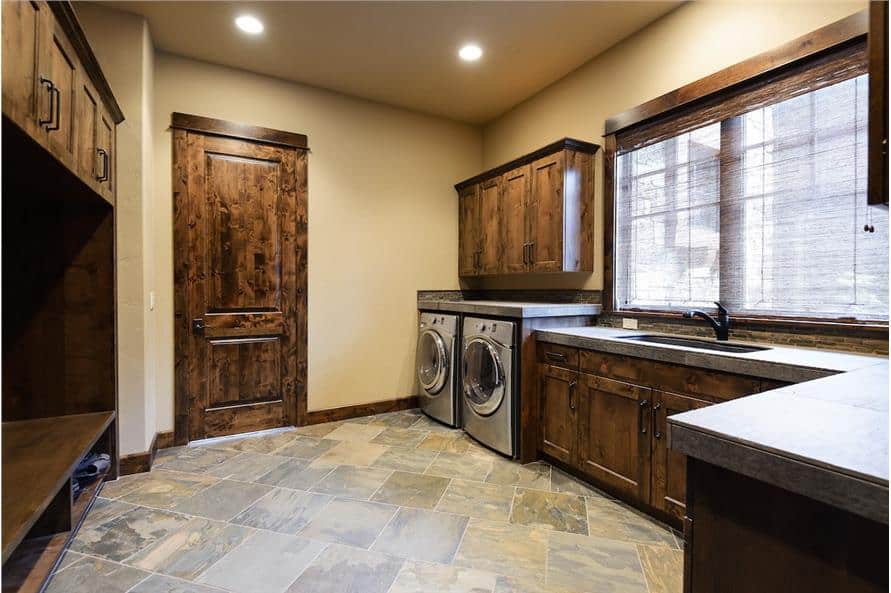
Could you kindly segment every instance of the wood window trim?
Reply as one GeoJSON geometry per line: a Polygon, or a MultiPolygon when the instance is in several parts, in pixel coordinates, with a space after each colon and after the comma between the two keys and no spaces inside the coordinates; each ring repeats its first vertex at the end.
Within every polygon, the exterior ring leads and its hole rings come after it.
{"type": "MultiPolygon", "coordinates": [[[[683,321],[679,311],[622,309],[615,306],[615,257],[614,244],[615,222],[615,174],[617,143],[616,134],[630,127],[668,116],[680,110],[693,108],[698,103],[732,94],[738,87],[755,83],[800,65],[805,61],[865,41],[868,30],[869,22],[868,10],[863,10],[773,49],[743,61],[607,119],[604,140],[604,194],[603,209],[604,221],[603,256],[604,260],[603,299],[603,314],[666,321],[683,321]]],[[[889,322],[879,321],[783,316],[760,316],[744,315],[732,318],[736,327],[757,326],[769,326],[775,328],[806,328],[810,330],[841,331],[847,334],[875,337],[888,334],[889,322]]]]}

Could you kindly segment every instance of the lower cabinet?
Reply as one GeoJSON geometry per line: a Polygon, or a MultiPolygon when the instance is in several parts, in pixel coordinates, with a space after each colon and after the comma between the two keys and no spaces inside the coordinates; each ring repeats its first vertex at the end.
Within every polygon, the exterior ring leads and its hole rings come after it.
{"type": "Polygon", "coordinates": [[[577,456],[577,411],[576,394],[579,372],[548,365],[540,365],[540,398],[541,406],[540,451],[555,459],[567,464],[575,464],[577,456]]]}

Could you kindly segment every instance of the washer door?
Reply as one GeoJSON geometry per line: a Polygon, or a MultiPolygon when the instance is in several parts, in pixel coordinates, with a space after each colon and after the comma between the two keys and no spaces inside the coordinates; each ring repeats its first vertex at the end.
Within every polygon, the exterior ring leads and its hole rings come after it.
{"type": "Polygon", "coordinates": [[[448,372],[447,350],[444,342],[439,333],[431,329],[422,332],[419,337],[416,357],[418,378],[421,386],[429,395],[434,395],[440,392],[446,383],[448,372]]]}
{"type": "Polygon", "coordinates": [[[474,338],[465,345],[463,356],[463,389],[466,400],[474,411],[481,416],[488,416],[494,413],[500,406],[505,394],[505,387],[503,366],[498,352],[490,341],[480,338],[474,338]]]}

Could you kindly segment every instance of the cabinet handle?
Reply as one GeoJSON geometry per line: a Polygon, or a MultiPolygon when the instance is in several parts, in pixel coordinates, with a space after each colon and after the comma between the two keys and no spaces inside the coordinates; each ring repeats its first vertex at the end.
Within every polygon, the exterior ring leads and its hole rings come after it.
{"type": "Polygon", "coordinates": [[[639,404],[639,414],[640,434],[647,434],[647,423],[643,420],[645,410],[649,404],[649,400],[644,399],[639,404]]]}
{"type": "Polygon", "coordinates": [[[661,403],[656,403],[653,407],[653,431],[655,439],[661,439],[662,435],[659,429],[658,422],[658,410],[661,409],[662,405],[661,403]]]}
{"type": "Polygon", "coordinates": [[[60,117],[61,97],[61,93],[59,89],[54,85],[52,89],[52,93],[56,96],[55,103],[54,118],[52,123],[46,128],[49,131],[54,131],[60,129],[60,117]]]}
{"type": "Polygon", "coordinates": [[[99,182],[106,182],[109,178],[109,157],[108,152],[101,148],[97,148],[97,154],[102,157],[103,164],[102,175],[96,177],[99,182]]]}
{"type": "Polygon", "coordinates": [[[566,356],[562,353],[549,351],[545,351],[544,354],[545,358],[551,361],[560,362],[567,362],[566,356]]]}
{"type": "Polygon", "coordinates": [[[577,384],[577,380],[574,379],[570,381],[568,388],[569,388],[569,404],[570,410],[575,410],[576,408],[574,397],[575,388],[577,384]]]}
{"type": "Polygon", "coordinates": [[[52,123],[55,111],[55,99],[56,95],[54,91],[55,87],[54,83],[49,79],[41,75],[39,79],[39,83],[47,87],[50,101],[48,119],[39,118],[38,124],[42,126],[52,123]]]}
{"type": "Polygon", "coordinates": [[[530,265],[534,263],[534,250],[535,242],[530,242],[529,245],[529,260],[528,262],[530,265]]]}

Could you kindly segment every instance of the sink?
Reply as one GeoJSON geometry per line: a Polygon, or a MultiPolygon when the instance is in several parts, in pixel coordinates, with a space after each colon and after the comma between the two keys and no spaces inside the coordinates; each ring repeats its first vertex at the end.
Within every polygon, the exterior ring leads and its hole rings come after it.
{"type": "Polygon", "coordinates": [[[735,353],[748,353],[769,350],[769,347],[761,347],[728,342],[709,341],[700,339],[668,336],[643,334],[643,335],[620,336],[619,339],[634,341],[671,345],[704,350],[717,351],[735,353]]]}

